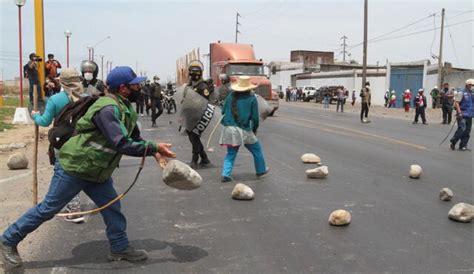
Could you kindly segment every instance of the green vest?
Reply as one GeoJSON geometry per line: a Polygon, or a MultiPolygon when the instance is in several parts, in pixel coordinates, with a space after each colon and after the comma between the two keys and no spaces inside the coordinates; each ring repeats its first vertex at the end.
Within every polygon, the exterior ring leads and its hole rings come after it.
{"type": "Polygon", "coordinates": [[[78,134],[70,138],[61,148],[59,152],[59,161],[63,169],[68,173],[81,179],[88,181],[101,183],[106,181],[110,177],[120,161],[122,154],[118,153],[107,140],[96,128],[92,120],[94,115],[103,108],[110,105],[117,106],[120,112],[121,120],[129,136],[135,127],[138,117],[132,106],[127,107],[122,98],[118,95],[116,100],[108,96],[104,96],[99,98],[88,110],[84,116],[79,119],[76,125],[76,131],[78,134]]]}

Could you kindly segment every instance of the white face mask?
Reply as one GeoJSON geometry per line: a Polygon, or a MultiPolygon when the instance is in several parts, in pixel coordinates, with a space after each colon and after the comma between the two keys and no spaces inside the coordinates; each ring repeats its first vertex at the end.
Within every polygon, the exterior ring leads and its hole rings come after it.
{"type": "Polygon", "coordinates": [[[93,73],[87,72],[88,73],[84,73],[84,78],[85,80],[90,81],[93,79],[93,73]]]}

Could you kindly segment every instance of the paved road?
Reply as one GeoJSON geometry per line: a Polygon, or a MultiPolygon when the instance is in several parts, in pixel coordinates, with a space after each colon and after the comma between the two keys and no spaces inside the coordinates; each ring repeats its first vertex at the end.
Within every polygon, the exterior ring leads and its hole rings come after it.
{"type": "MultiPolygon", "coordinates": [[[[220,183],[220,168],[199,170],[205,181],[200,189],[188,192],[171,189],[160,181],[160,172],[149,158],[140,181],[123,202],[122,207],[128,219],[128,234],[133,245],[148,250],[150,258],[145,263],[133,264],[125,262],[106,263],[108,247],[100,215],[91,216],[85,224],[75,225],[56,219],[49,223],[51,237],[41,240],[40,246],[24,265],[28,273],[89,273],[109,271],[120,273],[306,273],[310,272],[325,273],[358,272],[363,273],[438,273],[474,271],[473,254],[473,225],[451,222],[447,217],[447,211],[457,202],[473,203],[473,157],[471,152],[450,151],[446,145],[438,147],[439,142],[446,134],[449,128],[439,125],[413,125],[407,120],[373,117],[371,124],[360,124],[356,113],[336,113],[305,106],[283,104],[276,116],[265,121],[259,133],[271,174],[259,180],[255,178],[251,156],[245,151],[240,152],[234,173],[236,181],[243,181],[254,189],[257,198],[249,202],[236,201],[229,198],[233,185],[220,183]],[[330,174],[326,180],[308,180],[303,172],[310,166],[300,163],[300,156],[307,152],[316,152],[329,168],[330,174]],[[327,222],[329,212],[343,207],[352,213],[352,223],[347,227],[330,227],[327,222]],[[423,177],[417,181],[406,177],[408,169],[411,163],[419,163],[424,169],[423,177]],[[451,203],[438,200],[438,191],[447,185],[455,192],[455,198],[451,203]]],[[[145,137],[174,142],[179,160],[190,161],[190,148],[186,137],[178,133],[174,115],[162,114],[158,129],[149,130],[148,118],[142,118],[145,137]]],[[[130,182],[137,168],[139,159],[125,157],[120,168],[114,175],[118,190],[123,190],[130,182]]],[[[210,157],[217,166],[222,163],[224,152],[220,147],[210,157]]]]}

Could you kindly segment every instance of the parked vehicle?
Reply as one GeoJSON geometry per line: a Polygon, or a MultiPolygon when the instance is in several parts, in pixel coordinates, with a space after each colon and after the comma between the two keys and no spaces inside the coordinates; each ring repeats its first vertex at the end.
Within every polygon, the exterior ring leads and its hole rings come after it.
{"type": "Polygon", "coordinates": [[[305,102],[309,102],[311,100],[315,98],[316,91],[317,91],[315,87],[313,86],[304,86],[302,89],[303,97],[305,102]]]}
{"type": "Polygon", "coordinates": [[[324,99],[324,97],[327,93],[329,95],[330,99],[329,103],[331,104],[333,101],[337,101],[338,97],[337,96],[337,90],[340,88],[342,88],[342,86],[321,86],[317,91],[315,97],[315,101],[316,103],[320,102],[322,103],[324,99]]]}

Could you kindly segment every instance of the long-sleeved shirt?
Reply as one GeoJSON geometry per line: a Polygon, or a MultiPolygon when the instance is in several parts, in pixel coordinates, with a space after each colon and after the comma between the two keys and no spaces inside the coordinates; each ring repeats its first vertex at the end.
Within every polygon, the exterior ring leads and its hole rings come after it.
{"type": "Polygon", "coordinates": [[[33,119],[36,124],[43,127],[46,127],[50,125],[55,117],[57,117],[62,110],[70,101],[68,94],[64,91],[62,91],[50,97],[47,102],[44,113],[41,115],[37,113],[33,115],[33,119]]]}
{"type": "Polygon", "coordinates": [[[138,127],[136,126],[130,136],[124,125],[120,120],[121,115],[117,106],[106,106],[96,113],[93,118],[94,123],[102,135],[106,137],[109,142],[114,148],[118,152],[126,155],[139,157],[143,155],[146,147],[148,146],[147,156],[151,156],[158,151],[156,143],[144,141],[140,135],[138,127]]]}
{"type": "Polygon", "coordinates": [[[254,94],[237,94],[237,103],[238,121],[235,121],[232,111],[232,101],[234,96],[235,95],[231,93],[226,99],[222,108],[223,119],[221,123],[225,126],[237,126],[244,130],[251,131],[256,131],[259,126],[259,113],[257,100],[254,94]]]}

